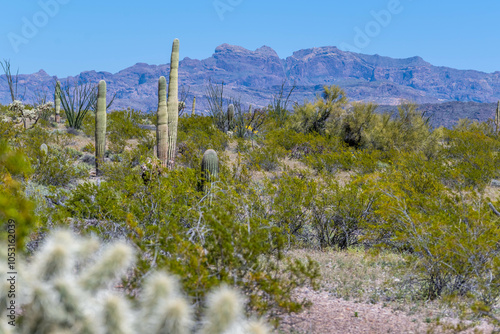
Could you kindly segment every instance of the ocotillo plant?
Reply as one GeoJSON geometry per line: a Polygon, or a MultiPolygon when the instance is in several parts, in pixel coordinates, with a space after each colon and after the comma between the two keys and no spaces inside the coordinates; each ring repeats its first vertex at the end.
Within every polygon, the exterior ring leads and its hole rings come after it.
{"type": "Polygon", "coordinates": [[[61,105],[60,92],[61,92],[60,83],[61,82],[57,81],[55,89],[54,97],[55,117],[55,122],[58,123],[60,122],[60,109],[61,105]]]}
{"type": "Polygon", "coordinates": [[[97,104],[95,116],[95,151],[96,175],[99,175],[99,169],[100,165],[104,159],[105,152],[106,148],[106,104],[106,82],[103,80],[101,80],[98,85],[98,91],[97,104]]]}
{"type": "Polygon", "coordinates": [[[234,122],[234,117],[235,109],[233,104],[230,104],[228,107],[227,113],[228,123],[228,131],[232,131],[234,128],[235,123],[234,122]]]}
{"type": "Polygon", "coordinates": [[[219,172],[219,160],[216,152],[212,148],[205,151],[202,159],[201,168],[201,179],[199,183],[199,190],[206,192],[209,188],[210,183],[217,179],[219,172]]]}
{"type": "Polygon", "coordinates": [[[167,108],[168,114],[168,142],[167,159],[168,167],[172,169],[175,163],[177,134],[178,114],[178,77],[179,55],[179,40],[174,38],[172,49],[170,68],[168,92],[167,108]]]}
{"type": "Polygon", "coordinates": [[[166,81],[165,77],[161,76],[158,83],[158,99],[157,122],[157,156],[161,163],[163,168],[167,166],[168,134],[168,116],[167,109],[166,86],[166,81]]]}
{"type": "Polygon", "coordinates": [[[194,97],[193,100],[192,108],[192,112],[191,116],[194,116],[195,115],[195,111],[196,97],[194,97]]]}

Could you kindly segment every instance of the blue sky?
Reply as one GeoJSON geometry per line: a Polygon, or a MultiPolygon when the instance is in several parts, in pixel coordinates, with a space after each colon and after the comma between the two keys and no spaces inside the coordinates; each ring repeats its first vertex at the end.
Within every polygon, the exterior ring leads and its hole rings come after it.
{"type": "Polygon", "coordinates": [[[51,75],[62,77],[88,70],[115,72],[139,62],[162,64],[169,62],[171,43],[174,38],[180,38],[180,56],[200,59],[209,57],[217,46],[223,43],[235,44],[253,50],[263,45],[271,46],[283,59],[299,49],[323,46],[336,46],[366,53],[401,58],[418,55],[433,64],[463,69],[473,69],[488,72],[500,71],[500,1],[420,0],[311,0],[307,1],[237,0],[146,1],[114,0],[15,0],[2,2],[2,17],[0,21],[0,59],[10,59],[13,67],[19,67],[21,73],[31,73],[43,69],[51,75]]]}

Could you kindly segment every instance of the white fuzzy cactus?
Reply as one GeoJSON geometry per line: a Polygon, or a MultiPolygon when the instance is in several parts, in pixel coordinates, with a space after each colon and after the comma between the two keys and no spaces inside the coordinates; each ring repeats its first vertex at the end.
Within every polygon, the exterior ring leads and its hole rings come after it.
{"type": "MultiPolygon", "coordinates": [[[[125,242],[117,242],[101,247],[95,239],[81,239],[66,231],[56,231],[49,236],[39,251],[28,264],[20,263],[17,289],[22,295],[16,299],[17,307],[22,306],[23,321],[14,327],[9,325],[4,321],[0,322],[0,333],[20,333],[41,334],[56,333],[107,334],[137,334],[141,333],[156,334],[188,334],[196,332],[200,334],[266,334],[271,332],[264,322],[245,319],[243,310],[244,300],[238,292],[226,286],[220,287],[208,295],[204,317],[199,324],[195,323],[193,309],[180,290],[179,282],[173,277],[161,272],[153,272],[145,279],[141,295],[137,298],[139,307],[134,309],[123,293],[116,288],[118,282],[132,266],[135,260],[133,248],[125,242]]],[[[0,283],[0,308],[6,310],[8,286],[0,283]]],[[[6,263],[6,256],[0,253],[0,260],[6,263]]],[[[5,311],[1,316],[6,319],[5,311]]]]}

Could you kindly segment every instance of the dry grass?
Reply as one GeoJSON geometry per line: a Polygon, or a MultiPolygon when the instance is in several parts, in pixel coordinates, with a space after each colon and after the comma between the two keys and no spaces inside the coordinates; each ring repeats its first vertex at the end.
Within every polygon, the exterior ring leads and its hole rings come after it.
{"type": "Polygon", "coordinates": [[[444,300],[428,301],[420,299],[417,293],[407,281],[404,256],[391,252],[369,253],[361,249],[351,249],[347,251],[328,251],[296,250],[291,252],[292,257],[304,260],[308,256],[319,263],[322,276],[320,290],[304,289],[297,292],[298,296],[307,298],[312,301],[312,307],[299,314],[284,317],[278,333],[478,333],[493,333],[494,327],[485,320],[460,319],[460,301],[455,300],[457,307],[444,300]]]}

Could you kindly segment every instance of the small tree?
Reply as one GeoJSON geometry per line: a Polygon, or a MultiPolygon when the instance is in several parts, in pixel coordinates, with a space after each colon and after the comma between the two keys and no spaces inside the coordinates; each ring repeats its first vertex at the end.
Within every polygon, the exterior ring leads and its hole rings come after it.
{"type": "Polygon", "coordinates": [[[334,85],[330,87],[326,86],[323,87],[322,99],[319,95],[314,103],[308,102],[302,105],[294,105],[294,113],[291,118],[291,127],[298,132],[305,133],[315,133],[323,134],[326,132],[328,123],[330,128],[334,128],[332,131],[337,132],[340,125],[340,116],[343,112],[343,108],[347,103],[347,99],[344,91],[338,86],[334,85]]]}

